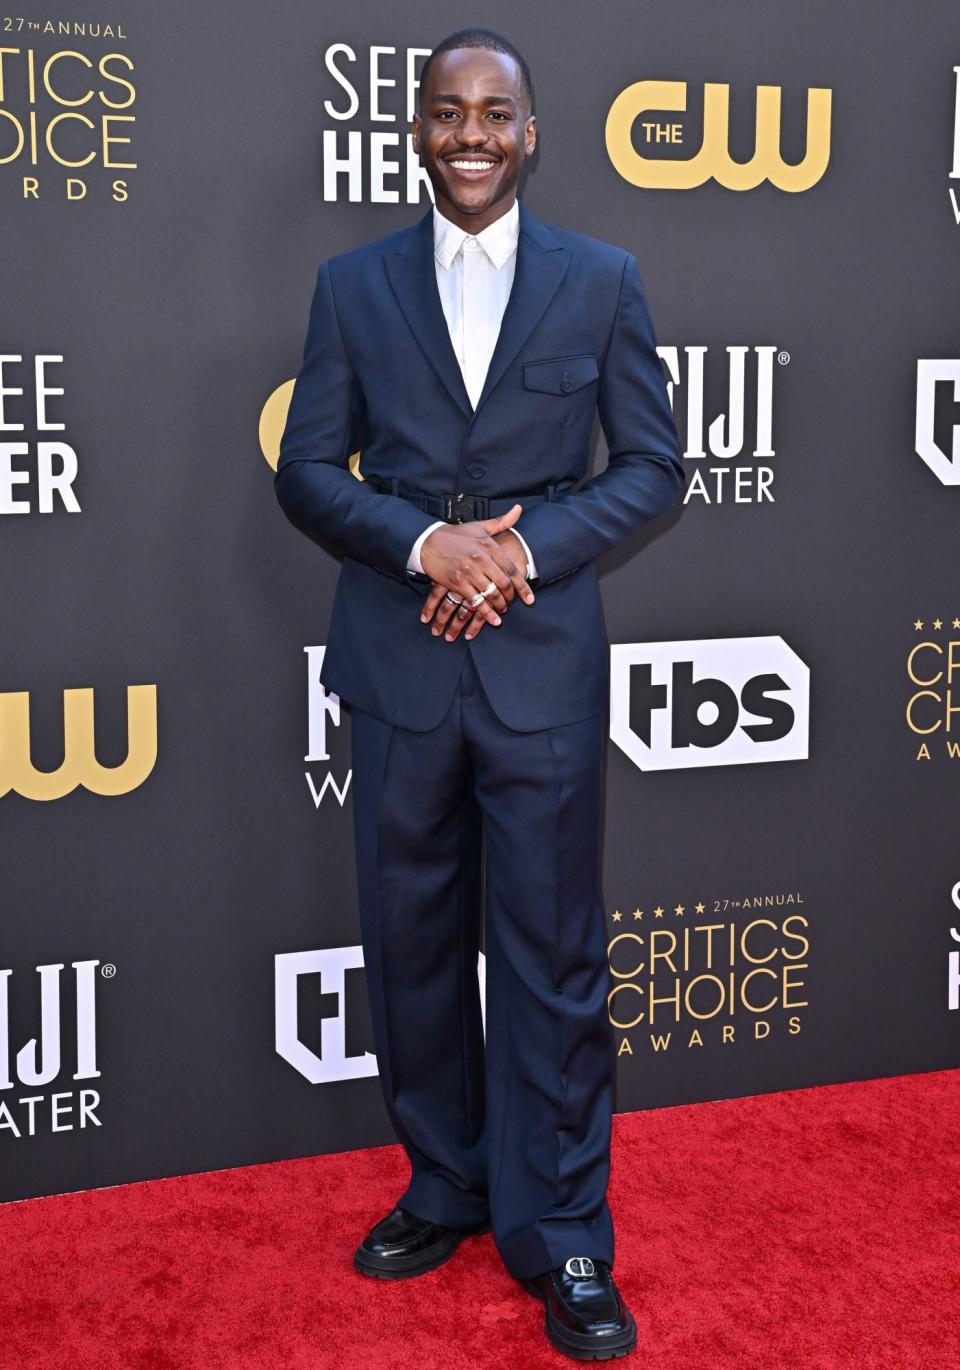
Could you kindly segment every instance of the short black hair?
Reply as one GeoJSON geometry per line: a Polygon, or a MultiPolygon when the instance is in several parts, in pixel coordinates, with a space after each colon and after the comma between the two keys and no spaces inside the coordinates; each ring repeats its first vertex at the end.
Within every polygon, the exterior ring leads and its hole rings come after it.
{"type": "Polygon", "coordinates": [[[484,49],[506,55],[513,59],[519,69],[521,89],[531,109],[533,104],[533,91],[531,74],[527,62],[515,46],[502,36],[488,29],[474,27],[460,30],[448,36],[433,49],[424,63],[420,73],[417,95],[418,109],[420,105],[420,94],[433,59],[444,52],[468,48],[484,49]]]}

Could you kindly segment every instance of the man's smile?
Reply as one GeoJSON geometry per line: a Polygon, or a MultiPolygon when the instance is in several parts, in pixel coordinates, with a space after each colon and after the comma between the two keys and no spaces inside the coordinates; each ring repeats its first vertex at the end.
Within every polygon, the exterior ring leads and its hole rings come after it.
{"type": "Polygon", "coordinates": [[[478,180],[490,173],[500,160],[486,155],[461,155],[449,157],[443,159],[446,165],[451,168],[459,175],[469,180],[478,180]]]}

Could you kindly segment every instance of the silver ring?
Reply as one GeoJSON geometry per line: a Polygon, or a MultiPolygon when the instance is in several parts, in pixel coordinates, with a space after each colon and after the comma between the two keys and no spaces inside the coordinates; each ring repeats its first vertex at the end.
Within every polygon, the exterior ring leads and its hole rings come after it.
{"type": "Polygon", "coordinates": [[[468,602],[471,607],[475,607],[484,600],[487,595],[496,591],[497,587],[495,582],[491,580],[483,590],[476,593],[468,602]]]}
{"type": "Polygon", "coordinates": [[[448,600],[455,605],[462,603],[463,597],[455,594],[448,590],[445,595],[444,598],[448,600]]]}

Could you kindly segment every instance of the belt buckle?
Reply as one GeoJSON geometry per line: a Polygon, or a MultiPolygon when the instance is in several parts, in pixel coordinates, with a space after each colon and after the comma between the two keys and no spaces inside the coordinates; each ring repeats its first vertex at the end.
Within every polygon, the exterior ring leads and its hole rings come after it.
{"type": "Polygon", "coordinates": [[[446,522],[461,523],[478,518],[487,518],[488,496],[468,496],[461,492],[456,493],[444,493],[441,497],[443,501],[443,517],[446,522]],[[478,503],[481,507],[482,512],[477,512],[478,503]]]}

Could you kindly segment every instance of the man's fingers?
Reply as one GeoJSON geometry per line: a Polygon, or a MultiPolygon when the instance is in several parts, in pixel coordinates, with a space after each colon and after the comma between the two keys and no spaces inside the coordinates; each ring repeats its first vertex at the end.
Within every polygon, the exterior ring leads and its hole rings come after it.
{"type": "MultiPolygon", "coordinates": [[[[477,620],[480,627],[484,621],[499,626],[501,618],[489,596],[478,604],[476,609],[467,609],[463,601],[455,603],[448,596],[446,586],[434,585],[429,593],[421,614],[421,621],[428,622],[433,619],[432,634],[439,637],[450,624],[451,632],[450,640],[455,639],[463,627],[472,627],[472,621],[477,620]]],[[[474,631],[469,633],[471,637],[477,635],[474,631]]],[[[462,597],[468,599],[473,595],[462,597]]]]}
{"type": "MultiPolygon", "coordinates": [[[[500,613],[506,612],[509,603],[514,597],[513,581],[508,571],[497,563],[496,554],[492,552],[492,563],[489,577],[479,589],[486,591],[489,584],[493,582],[495,589],[485,594],[485,604],[492,606],[500,613]]],[[[505,560],[510,561],[508,556],[505,560]]]]}
{"type": "Polygon", "coordinates": [[[516,522],[522,512],[522,505],[516,503],[503,515],[481,521],[481,525],[486,532],[493,534],[509,528],[516,522]]]}
{"type": "Polygon", "coordinates": [[[421,620],[426,623],[432,619],[438,607],[444,599],[446,592],[445,586],[439,585],[434,585],[429,592],[425,600],[421,613],[421,620]]]}
{"type": "Polygon", "coordinates": [[[519,594],[527,604],[533,604],[535,596],[525,577],[525,557],[522,571],[507,545],[492,539],[487,545],[490,549],[489,554],[478,549],[471,555],[469,572],[460,580],[469,582],[468,587],[458,581],[457,591],[469,599],[482,590],[486,591],[492,580],[496,588],[485,595],[486,604],[504,614],[510,602],[519,594]]]}
{"type": "Polygon", "coordinates": [[[457,558],[451,570],[449,587],[435,580],[421,610],[421,622],[432,623],[432,633],[452,641],[466,630],[466,637],[473,638],[487,622],[499,626],[502,615],[518,593],[526,604],[533,604],[535,597],[525,577],[526,559],[518,550],[516,537],[497,540],[492,534],[497,525],[514,521],[523,509],[518,502],[504,516],[481,522],[486,535],[475,541],[463,560],[457,558]],[[451,603],[449,592],[461,597],[463,604],[451,603]],[[471,606],[467,602],[477,598],[477,603],[471,606]]]}
{"type": "Polygon", "coordinates": [[[439,605],[434,616],[432,631],[435,636],[439,636],[443,631],[451,617],[459,606],[448,598],[445,587],[439,586],[440,599],[439,605]]]}
{"type": "MultiPolygon", "coordinates": [[[[495,542],[492,554],[502,569],[502,574],[508,578],[514,593],[518,595],[528,604],[532,604],[535,597],[525,577],[525,561],[523,569],[517,565],[516,560],[502,543],[495,542]]],[[[502,589],[503,596],[507,597],[507,589],[502,589]]],[[[514,594],[510,594],[511,600],[514,594]]]]}
{"type": "Polygon", "coordinates": [[[446,641],[454,641],[465,629],[467,637],[474,638],[485,622],[498,627],[502,622],[501,616],[488,600],[481,600],[475,608],[470,608],[467,603],[467,596],[461,604],[454,604],[444,595],[434,618],[432,632],[434,636],[443,635],[446,641]]]}
{"type": "Polygon", "coordinates": [[[466,624],[464,635],[468,640],[474,638],[488,621],[492,626],[499,626],[502,622],[501,616],[488,606],[480,605],[471,617],[471,621],[466,624]]]}
{"type": "Polygon", "coordinates": [[[483,538],[472,545],[460,567],[454,573],[451,583],[455,591],[469,600],[483,590],[486,600],[499,612],[505,612],[509,601],[514,597],[509,573],[501,562],[509,564],[509,555],[502,551],[496,540],[483,538]]]}
{"type": "Polygon", "coordinates": [[[444,638],[448,642],[456,639],[465,628],[472,627],[476,617],[476,611],[467,608],[466,602],[456,608],[446,627],[444,638]]]}
{"type": "Polygon", "coordinates": [[[486,621],[499,626],[503,619],[488,600],[481,600],[475,608],[469,608],[466,602],[456,608],[448,622],[444,636],[446,641],[453,641],[464,630],[468,638],[474,637],[486,621]]]}

